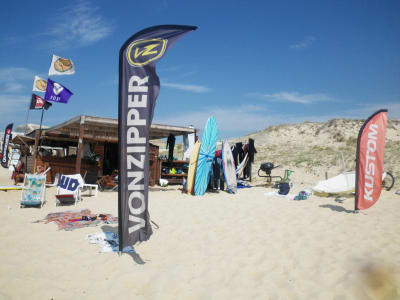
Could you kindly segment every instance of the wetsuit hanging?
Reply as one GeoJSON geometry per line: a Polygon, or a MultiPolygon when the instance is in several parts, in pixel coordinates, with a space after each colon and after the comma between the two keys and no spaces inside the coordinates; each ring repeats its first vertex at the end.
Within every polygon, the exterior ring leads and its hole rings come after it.
{"type": "Polygon", "coordinates": [[[251,167],[251,166],[254,161],[254,156],[257,152],[254,145],[254,139],[252,139],[250,138],[246,148],[248,154],[249,160],[244,170],[244,178],[249,178],[250,182],[252,180],[251,167]]]}
{"type": "Polygon", "coordinates": [[[256,149],[254,145],[255,140],[250,138],[249,140],[248,147],[249,158],[251,163],[255,162],[254,161],[254,157],[255,153],[257,153],[256,149]]]}
{"type": "Polygon", "coordinates": [[[173,160],[173,156],[175,141],[175,136],[171,134],[168,137],[166,147],[170,146],[169,147],[169,151],[168,158],[169,161],[173,160]]]}
{"type": "Polygon", "coordinates": [[[233,159],[234,159],[235,168],[237,168],[238,164],[238,151],[236,146],[234,146],[232,150],[233,159]]]}
{"type": "Polygon", "coordinates": [[[237,144],[236,142],[236,146],[238,153],[238,160],[239,164],[243,161],[244,157],[243,143],[242,142],[238,142],[237,144]]]}

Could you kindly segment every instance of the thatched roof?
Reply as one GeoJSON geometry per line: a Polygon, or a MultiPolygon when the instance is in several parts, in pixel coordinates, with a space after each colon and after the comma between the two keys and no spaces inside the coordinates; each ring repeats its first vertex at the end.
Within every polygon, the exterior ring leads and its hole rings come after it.
{"type": "MultiPolygon", "coordinates": [[[[41,139],[45,145],[47,141],[51,141],[64,143],[73,142],[77,142],[79,138],[81,120],[83,123],[83,140],[117,143],[118,141],[118,119],[96,117],[92,116],[83,116],[79,115],[69,120],[49,128],[42,129],[41,139]]],[[[188,134],[196,132],[196,128],[156,124],[152,124],[150,132],[150,140],[165,138],[171,134],[177,136],[188,134]]],[[[23,143],[30,144],[34,143],[35,130],[25,136],[13,139],[13,142],[19,144],[23,143]]]]}

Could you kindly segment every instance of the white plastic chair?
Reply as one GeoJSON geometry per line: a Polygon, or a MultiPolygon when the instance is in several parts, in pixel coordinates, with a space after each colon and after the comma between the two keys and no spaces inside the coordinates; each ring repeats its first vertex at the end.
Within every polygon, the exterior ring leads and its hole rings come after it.
{"type": "Polygon", "coordinates": [[[81,180],[85,183],[83,183],[82,192],[89,190],[89,194],[91,197],[93,188],[95,191],[95,197],[97,197],[99,187],[98,184],[92,183],[86,183],[85,180],[86,179],[93,182],[97,181],[97,172],[94,173],[89,175],[88,171],[87,173],[86,171],[84,178],[86,178],[81,180]],[[95,176],[94,177],[94,178],[91,177],[95,176]]]}

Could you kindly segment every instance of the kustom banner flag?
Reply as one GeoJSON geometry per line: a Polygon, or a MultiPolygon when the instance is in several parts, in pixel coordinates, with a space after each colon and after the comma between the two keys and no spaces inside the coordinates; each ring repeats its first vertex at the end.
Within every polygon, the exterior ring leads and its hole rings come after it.
{"type": "Polygon", "coordinates": [[[3,141],[2,150],[0,156],[1,160],[1,164],[4,168],[8,168],[8,164],[9,156],[8,154],[9,152],[8,148],[9,144],[11,138],[13,123],[9,124],[8,124],[5,130],[4,138],[3,141]]]}
{"type": "Polygon", "coordinates": [[[155,70],[155,66],[158,60],[162,58],[171,46],[183,35],[196,29],[194,26],[170,25],[161,25],[142,30],[131,37],[121,47],[119,55],[119,115],[118,119],[119,125],[119,192],[118,196],[119,222],[119,248],[121,252],[124,247],[134,245],[135,243],[148,240],[152,233],[148,208],[149,162],[149,133],[154,111],[155,104],[160,88],[160,82],[155,70]]]}
{"type": "Polygon", "coordinates": [[[384,158],[387,118],[387,109],[383,109],[376,112],[365,121],[359,132],[357,144],[356,171],[355,196],[355,210],[363,210],[369,208],[377,202],[381,193],[382,187],[382,178],[384,163],[384,158]]]}

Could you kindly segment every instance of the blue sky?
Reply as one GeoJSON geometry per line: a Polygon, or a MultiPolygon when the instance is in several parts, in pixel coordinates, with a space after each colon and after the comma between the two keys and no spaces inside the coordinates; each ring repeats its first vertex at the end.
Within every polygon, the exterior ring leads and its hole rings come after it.
{"type": "MultiPolygon", "coordinates": [[[[80,114],[117,118],[118,108],[118,56],[120,47],[134,33],[150,26],[165,24],[196,25],[198,29],[180,39],[156,66],[161,85],[153,122],[186,126],[192,124],[202,130],[208,117],[214,114],[218,123],[220,138],[239,136],[259,130],[275,124],[309,121],[324,121],[334,118],[365,118],[380,108],[389,108],[389,118],[400,118],[400,1],[394,1],[143,1],[65,1],[5,1],[0,12],[0,129],[12,122],[16,125],[24,124],[31,94],[34,75],[46,78],[52,54],[72,59],[76,67],[76,75],[51,77],[74,92],[68,104],[55,103],[44,115],[44,124],[50,126],[60,123],[80,114]]],[[[30,111],[29,123],[40,123],[40,111],[30,111]]]]}

